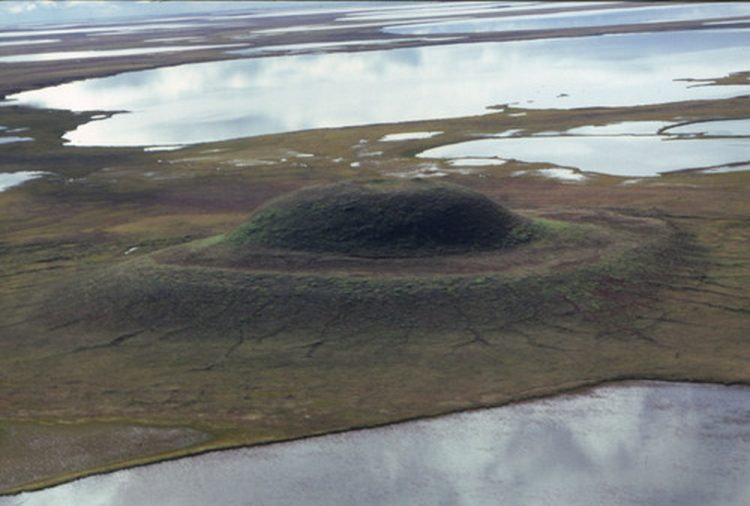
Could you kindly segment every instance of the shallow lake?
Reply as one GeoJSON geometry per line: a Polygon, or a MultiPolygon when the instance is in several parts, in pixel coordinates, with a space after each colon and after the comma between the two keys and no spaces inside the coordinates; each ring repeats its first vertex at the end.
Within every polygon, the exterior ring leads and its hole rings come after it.
{"type": "Polygon", "coordinates": [[[93,477],[34,493],[0,499],[1,506],[178,505],[183,506],[212,504],[282,506],[389,505],[611,505],[747,506],[750,496],[750,388],[678,383],[639,382],[599,387],[583,394],[561,396],[505,407],[261,447],[219,452],[93,477]]]}
{"type": "Polygon", "coordinates": [[[458,159],[469,157],[493,157],[531,162],[549,163],[563,167],[571,167],[586,171],[621,176],[649,177],[664,172],[689,169],[702,169],[750,161],[750,138],[685,139],[654,135],[627,135],[551,135],[524,137],[510,137],[483,139],[441,146],[419,153],[418,157],[458,159]]]}
{"type": "Polygon", "coordinates": [[[528,108],[604,106],[621,106],[734,96],[748,92],[745,86],[692,86],[678,78],[714,78],[747,69],[747,50],[750,45],[750,30],[710,30],[491,43],[463,44],[344,53],[271,57],[184,65],[87,80],[15,94],[9,98],[22,105],[76,110],[132,111],[82,125],[64,136],[74,145],[125,146],[185,144],[316,128],[455,117],[488,112],[487,107],[503,103],[519,103],[528,108]]]}

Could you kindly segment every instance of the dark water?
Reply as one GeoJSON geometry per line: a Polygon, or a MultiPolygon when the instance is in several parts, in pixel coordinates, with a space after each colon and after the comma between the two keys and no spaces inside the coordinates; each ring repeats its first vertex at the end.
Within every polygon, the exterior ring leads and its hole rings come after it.
{"type": "Polygon", "coordinates": [[[222,506],[449,505],[495,506],[500,505],[697,505],[748,506],[750,496],[750,388],[677,383],[640,382],[598,388],[585,394],[564,396],[517,405],[258,448],[220,452],[94,477],[39,492],[0,499],[1,506],[175,505],[192,506],[217,504],[222,506]]]}

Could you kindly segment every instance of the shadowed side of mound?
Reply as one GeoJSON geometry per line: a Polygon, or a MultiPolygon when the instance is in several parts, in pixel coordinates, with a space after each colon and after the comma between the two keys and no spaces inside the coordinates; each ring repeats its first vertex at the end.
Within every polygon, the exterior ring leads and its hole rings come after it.
{"type": "Polygon", "coordinates": [[[248,222],[227,237],[228,243],[238,248],[260,247],[286,250],[341,254],[358,257],[380,258],[423,257],[507,248],[530,240],[532,233],[528,222],[481,194],[456,185],[417,181],[402,182],[382,181],[349,182],[303,189],[273,201],[255,213],[248,222]]]}

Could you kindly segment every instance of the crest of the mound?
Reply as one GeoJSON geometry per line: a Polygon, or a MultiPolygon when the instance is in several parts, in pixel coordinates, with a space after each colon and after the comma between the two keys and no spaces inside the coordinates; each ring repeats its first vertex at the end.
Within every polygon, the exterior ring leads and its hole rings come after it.
{"type": "Polygon", "coordinates": [[[255,212],[249,220],[228,237],[229,242],[239,247],[256,247],[315,252],[326,252],[365,257],[396,257],[429,256],[506,248],[530,239],[530,227],[526,221],[480,193],[457,185],[424,181],[380,181],[348,182],[303,189],[277,199],[255,212]]]}

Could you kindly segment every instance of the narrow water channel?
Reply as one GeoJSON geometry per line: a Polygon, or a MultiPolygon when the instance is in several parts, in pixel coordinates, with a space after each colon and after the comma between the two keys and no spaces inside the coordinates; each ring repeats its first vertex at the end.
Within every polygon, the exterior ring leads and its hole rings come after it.
{"type": "Polygon", "coordinates": [[[268,446],[220,452],[97,476],[38,492],[0,499],[0,506],[208,505],[320,506],[351,505],[612,505],[747,506],[750,496],[750,388],[686,383],[632,382],[522,404],[268,446]]]}

